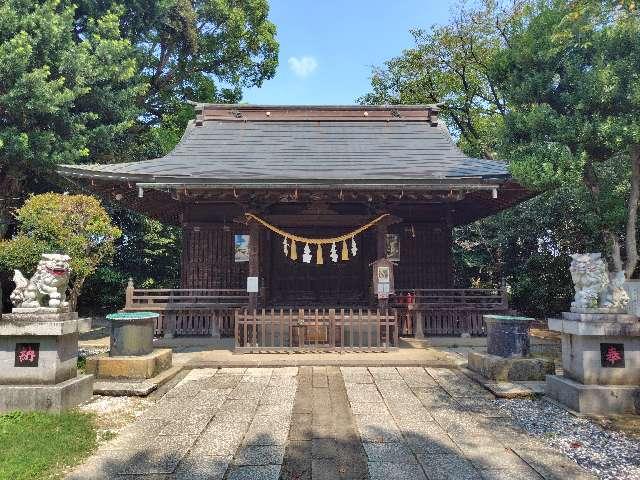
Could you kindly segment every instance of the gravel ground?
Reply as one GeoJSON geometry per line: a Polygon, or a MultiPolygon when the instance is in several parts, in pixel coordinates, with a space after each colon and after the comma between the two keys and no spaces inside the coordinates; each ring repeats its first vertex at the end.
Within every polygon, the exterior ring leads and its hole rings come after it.
{"type": "Polygon", "coordinates": [[[108,346],[104,347],[96,346],[92,346],[88,347],[78,347],[78,357],[85,358],[91,356],[97,355],[108,352],[109,348],[108,346]]]}
{"type": "Polygon", "coordinates": [[[98,435],[99,441],[106,440],[115,434],[124,427],[135,420],[139,416],[150,406],[155,402],[151,400],[139,397],[117,397],[94,395],[92,399],[78,408],[82,411],[96,414],[96,422],[98,429],[98,435]]]}
{"type": "Polygon", "coordinates": [[[589,419],[576,417],[559,407],[543,400],[495,400],[496,405],[501,409],[508,411],[516,421],[529,433],[544,440],[550,446],[557,449],[603,480],[640,480],[640,440],[621,432],[606,430],[589,419]]]}

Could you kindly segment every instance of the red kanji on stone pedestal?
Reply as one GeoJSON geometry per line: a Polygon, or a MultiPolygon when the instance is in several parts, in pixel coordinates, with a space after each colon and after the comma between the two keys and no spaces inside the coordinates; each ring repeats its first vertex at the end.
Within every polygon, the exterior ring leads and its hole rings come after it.
{"type": "Polygon", "coordinates": [[[608,349],[606,355],[606,360],[612,364],[613,364],[622,359],[622,357],[618,351],[615,347],[611,345],[608,349]]]}

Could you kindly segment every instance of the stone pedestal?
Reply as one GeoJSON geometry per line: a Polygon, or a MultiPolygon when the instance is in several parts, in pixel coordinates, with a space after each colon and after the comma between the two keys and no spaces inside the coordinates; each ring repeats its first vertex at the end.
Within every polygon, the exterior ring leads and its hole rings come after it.
{"type": "Polygon", "coordinates": [[[131,313],[120,313],[107,315],[107,320],[111,322],[110,347],[110,351],[109,355],[112,357],[121,356],[128,356],[149,355],[153,350],[154,325],[159,314],[148,312],[133,312],[131,313]]]}
{"type": "Polygon", "coordinates": [[[145,355],[131,356],[96,356],[87,359],[86,366],[87,372],[93,374],[99,379],[124,380],[140,380],[152,378],[172,366],[172,349],[155,349],[150,353],[145,355]]]}
{"type": "Polygon", "coordinates": [[[78,319],[76,313],[60,312],[55,309],[41,308],[39,309],[14,309],[14,313],[3,315],[0,321],[0,412],[14,410],[42,410],[56,412],[73,407],[91,397],[93,379],[91,375],[77,375],[77,351],[79,334],[90,330],[90,319],[78,319]]]}
{"type": "Polygon", "coordinates": [[[95,385],[96,393],[115,396],[124,395],[135,395],[144,396],[177,374],[179,368],[172,368],[172,349],[153,349],[154,325],[159,314],[151,312],[122,312],[108,315],[107,320],[111,322],[110,352],[108,356],[104,355],[87,358],[87,371],[94,374],[98,380],[95,385]]]}
{"type": "Polygon", "coordinates": [[[504,358],[499,356],[475,352],[470,352],[468,356],[468,368],[478,373],[488,379],[498,381],[543,381],[547,375],[555,373],[555,366],[553,361],[549,359],[518,357],[504,358]]]}
{"type": "Polygon", "coordinates": [[[600,308],[591,310],[583,309],[564,313],[561,319],[548,319],[549,329],[560,332],[562,336],[562,352],[563,376],[547,376],[547,395],[576,411],[588,414],[640,414],[640,323],[635,316],[600,308]]]}
{"type": "Polygon", "coordinates": [[[528,358],[530,344],[528,335],[530,325],[535,319],[524,317],[493,315],[485,315],[483,318],[487,328],[487,353],[470,352],[468,358],[468,367],[488,379],[498,381],[543,381],[546,375],[555,371],[553,360],[537,358],[528,358]]]}
{"type": "Polygon", "coordinates": [[[526,357],[529,353],[529,346],[530,346],[528,334],[529,328],[534,319],[526,317],[495,315],[484,315],[483,317],[487,330],[487,352],[491,355],[496,355],[503,358],[518,357],[526,357]]]}

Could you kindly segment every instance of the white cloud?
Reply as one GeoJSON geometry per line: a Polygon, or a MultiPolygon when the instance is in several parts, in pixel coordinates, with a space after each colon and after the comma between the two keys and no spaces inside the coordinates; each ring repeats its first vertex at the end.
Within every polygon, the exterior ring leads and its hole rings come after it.
{"type": "Polygon", "coordinates": [[[297,57],[289,57],[288,62],[289,66],[296,76],[303,78],[308,76],[315,71],[318,66],[318,64],[315,58],[311,56],[303,56],[299,58],[297,57]]]}

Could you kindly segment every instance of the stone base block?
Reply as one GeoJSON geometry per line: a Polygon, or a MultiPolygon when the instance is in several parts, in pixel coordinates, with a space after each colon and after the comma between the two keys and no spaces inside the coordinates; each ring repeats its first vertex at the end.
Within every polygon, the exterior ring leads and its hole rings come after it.
{"type": "Polygon", "coordinates": [[[628,414],[640,415],[640,386],[612,385],[585,385],[562,376],[548,375],[546,386],[546,395],[571,409],[579,413],[597,415],[628,414]]]}
{"type": "Polygon", "coordinates": [[[26,320],[17,318],[8,319],[9,315],[5,314],[0,321],[0,336],[58,336],[76,333],[83,333],[91,330],[91,318],[81,318],[62,320],[26,320]]]}
{"type": "Polygon", "coordinates": [[[93,393],[93,375],[81,375],[57,384],[49,385],[0,385],[0,412],[6,412],[15,410],[28,411],[43,411],[56,413],[73,408],[90,399],[93,393]]]}
{"type": "Polygon", "coordinates": [[[86,371],[93,374],[99,379],[128,379],[139,380],[152,378],[171,367],[172,363],[172,349],[155,349],[150,354],[138,356],[98,356],[87,358],[86,363],[86,371]]]}
{"type": "Polygon", "coordinates": [[[60,322],[72,320],[76,320],[78,316],[77,312],[62,311],[54,308],[14,308],[11,313],[6,313],[1,316],[4,321],[17,322],[60,322]]]}
{"type": "MultiPolygon", "coordinates": [[[[65,327],[58,324],[44,323],[36,324],[42,327],[36,334],[27,330],[16,330],[14,335],[5,335],[0,324],[0,385],[38,385],[45,384],[54,385],[77,377],[77,359],[78,337],[77,329],[70,328],[70,333],[61,333],[65,327]],[[37,350],[35,365],[24,366],[18,362],[19,351],[26,348],[37,350]]],[[[76,323],[76,321],[63,322],[63,324],[76,323]]]]}
{"type": "Polygon", "coordinates": [[[562,319],[568,320],[586,322],[604,322],[633,323],[637,323],[638,319],[635,315],[624,313],[598,313],[594,311],[588,311],[588,313],[580,313],[572,311],[573,312],[562,312],[562,319]]]}
{"type": "Polygon", "coordinates": [[[505,358],[489,354],[474,352],[470,352],[468,356],[468,368],[491,380],[506,381],[540,381],[545,379],[546,375],[555,373],[555,366],[552,360],[537,358],[525,358],[521,357],[505,358]]]}
{"type": "Polygon", "coordinates": [[[105,379],[94,382],[94,394],[110,396],[139,396],[143,397],[158,389],[162,385],[166,383],[172,379],[182,370],[182,366],[174,366],[149,379],[137,380],[117,380],[105,379]]]}

